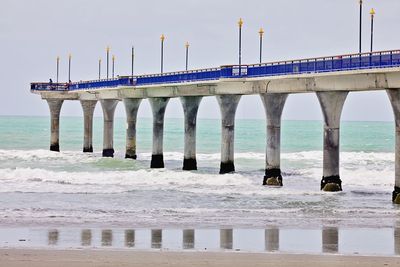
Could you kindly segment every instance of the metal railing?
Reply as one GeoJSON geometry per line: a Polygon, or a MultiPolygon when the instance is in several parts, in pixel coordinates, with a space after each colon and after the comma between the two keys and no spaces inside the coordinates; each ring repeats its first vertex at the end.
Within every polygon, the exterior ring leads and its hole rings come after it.
{"type": "Polygon", "coordinates": [[[341,71],[395,67],[400,67],[400,50],[393,50],[391,51],[385,51],[369,53],[353,54],[325,57],[312,58],[306,59],[247,65],[231,65],[215,68],[185,71],[146,75],[133,76],[123,76],[113,79],[96,80],[75,82],[70,84],[66,83],[60,83],[56,84],[50,83],[31,83],[31,90],[42,91],[58,91],[89,90],[107,88],[113,88],[121,86],[139,86],[163,84],[176,83],[182,83],[217,80],[222,78],[227,79],[232,78],[249,78],[312,73],[334,72],[341,71]]]}

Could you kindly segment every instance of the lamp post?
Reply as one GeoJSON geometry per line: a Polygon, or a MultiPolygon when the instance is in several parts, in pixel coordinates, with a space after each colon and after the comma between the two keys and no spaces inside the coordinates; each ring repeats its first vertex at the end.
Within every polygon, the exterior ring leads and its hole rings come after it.
{"type": "Polygon", "coordinates": [[[359,8],[360,6],[359,14],[360,12],[359,17],[359,53],[363,52],[362,51],[362,8],[363,0],[359,0],[359,8]]]}
{"type": "Polygon", "coordinates": [[[106,51],[106,61],[107,67],[106,65],[107,72],[106,70],[107,74],[106,76],[108,81],[109,77],[109,56],[110,48],[111,47],[107,46],[106,51]]]}
{"type": "Polygon", "coordinates": [[[163,33],[160,38],[161,42],[161,73],[163,73],[163,64],[164,44],[165,37],[163,33]]]}
{"type": "Polygon", "coordinates": [[[185,60],[186,64],[186,72],[188,69],[188,63],[189,49],[189,45],[190,47],[189,42],[187,42],[185,43],[186,53],[186,62],[185,60]]]}
{"type": "Polygon", "coordinates": [[[68,59],[68,82],[72,81],[71,80],[71,62],[72,56],[73,55],[69,54],[68,59]]]}
{"type": "Polygon", "coordinates": [[[57,62],[56,80],[57,85],[59,82],[59,68],[60,58],[58,55],[56,60],[57,62]]]}
{"type": "Polygon", "coordinates": [[[114,76],[115,64],[115,55],[113,55],[112,58],[112,77],[114,80],[114,76]]]}
{"type": "Polygon", "coordinates": [[[242,31],[243,21],[241,17],[238,22],[239,30],[239,77],[241,74],[241,45],[242,31]]]}
{"type": "Polygon", "coordinates": [[[260,49],[259,62],[261,65],[262,61],[262,50],[263,38],[264,32],[263,28],[260,28],[259,32],[257,33],[259,33],[260,43],[260,49]]]}
{"type": "Polygon", "coordinates": [[[376,14],[374,9],[372,8],[370,12],[371,18],[371,43],[370,50],[371,54],[373,50],[373,42],[374,26],[374,20],[375,14],[376,14]]]}
{"type": "Polygon", "coordinates": [[[131,75],[133,78],[133,70],[135,62],[135,47],[132,46],[131,57],[131,62],[132,60],[131,64],[132,66],[130,67],[132,67],[131,71],[131,75]]]}
{"type": "Polygon", "coordinates": [[[98,62],[98,73],[99,81],[101,78],[101,61],[102,63],[101,57],[98,62]]]}

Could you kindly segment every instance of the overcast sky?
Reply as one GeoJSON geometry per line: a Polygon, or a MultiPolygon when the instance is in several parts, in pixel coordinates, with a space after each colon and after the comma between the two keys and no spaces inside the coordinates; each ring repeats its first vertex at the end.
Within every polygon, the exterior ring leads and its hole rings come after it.
{"type": "MultiPolygon", "coordinates": [[[[164,71],[184,70],[185,58],[184,42],[190,41],[190,68],[213,67],[237,62],[237,22],[240,16],[244,19],[243,36],[243,63],[254,63],[258,62],[258,31],[261,26],[265,29],[264,61],[271,61],[352,53],[358,51],[358,0],[200,0],[148,0],[144,1],[128,0],[70,0],[66,1],[52,0],[1,0],[0,17],[0,68],[1,96],[0,115],[49,115],[47,104],[39,96],[29,93],[29,83],[33,81],[47,81],[56,76],[56,57],[61,56],[61,80],[67,79],[67,56],[72,53],[72,81],[97,78],[97,64],[99,57],[105,58],[105,46],[110,45],[112,54],[116,55],[116,73],[122,75],[130,74],[130,49],[133,44],[136,50],[135,72],[139,74],[159,72],[160,34],[166,34],[164,71]]],[[[373,6],[377,13],[375,23],[375,50],[400,49],[400,0],[364,0],[363,39],[363,51],[369,50],[369,11],[373,6]]],[[[344,108],[342,120],[393,120],[393,114],[385,92],[350,93],[344,108]]],[[[315,94],[290,95],[284,111],[283,119],[321,119],[322,115],[315,94]]],[[[243,96],[238,109],[238,118],[264,118],[264,111],[259,96],[243,96]]],[[[201,104],[199,116],[205,118],[219,118],[219,109],[215,97],[206,97],[201,104]]],[[[82,116],[82,111],[78,102],[65,102],[62,111],[62,116],[82,116]]],[[[172,99],[167,109],[166,117],[182,117],[183,112],[178,99],[172,99]]],[[[138,116],[149,117],[151,113],[148,102],[144,100],[138,116]]],[[[117,108],[116,116],[125,116],[122,103],[117,108]]],[[[95,114],[101,117],[101,108],[98,104],[95,114]]]]}

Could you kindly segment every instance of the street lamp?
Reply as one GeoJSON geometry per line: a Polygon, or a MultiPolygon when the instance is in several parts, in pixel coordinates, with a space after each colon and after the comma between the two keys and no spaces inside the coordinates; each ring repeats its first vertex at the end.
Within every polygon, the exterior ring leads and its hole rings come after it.
{"type": "Polygon", "coordinates": [[[69,54],[68,59],[68,82],[72,81],[71,80],[71,62],[72,56],[73,55],[69,54]]]}
{"type": "Polygon", "coordinates": [[[57,85],[59,82],[59,68],[60,58],[58,55],[56,60],[57,62],[56,80],[57,85]]]}
{"type": "Polygon", "coordinates": [[[165,37],[163,33],[160,38],[161,42],[161,73],[163,73],[163,64],[164,44],[165,37]]]}
{"type": "Polygon", "coordinates": [[[257,33],[259,33],[260,43],[260,47],[259,49],[260,51],[259,60],[260,65],[262,61],[262,50],[263,38],[264,32],[263,28],[260,28],[259,32],[257,33]]]}
{"type": "Polygon", "coordinates": [[[133,78],[134,70],[134,46],[132,46],[131,55],[131,75],[133,78]]]}
{"type": "Polygon", "coordinates": [[[363,0],[359,0],[360,13],[359,16],[359,53],[363,52],[362,51],[362,8],[363,0]]]}
{"type": "Polygon", "coordinates": [[[375,12],[374,8],[372,8],[370,12],[371,18],[371,45],[370,50],[371,54],[373,50],[373,42],[374,26],[374,18],[376,13],[375,12]]]}
{"type": "Polygon", "coordinates": [[[102,62],[101,58],[99,58],[98,65],[98,73],[99,81],[101,78],[101,62],[102,62]]]}
{"type": "Polygon", "coordinates": [[[115,55],[113,55],[112,58],[112,77],[114,80],[114,76],[115,64],[115,55]]]}
{"type": "Polygon", "coordinates": [[[186,53],[186,72],[188,69],[188,63],[189,49],[189,45],[190,47],[189,42],[187,42],[185,43],[186,53]]]}
{"type": "Polygon", "coordinates": [[[108,81],[109,77],[109,56],[110,48],[111,47],[107,46],[106,51],[106,60],[107,68],[106,66],[107,71],[107,75],[106,76],[108,81]]]}
{"type": "Polygon", "coordinates": [[[243,21],[241,17],[238,22],[239,30],[239,77],[241,74],[241,45],[242,31],[243,21]]]}

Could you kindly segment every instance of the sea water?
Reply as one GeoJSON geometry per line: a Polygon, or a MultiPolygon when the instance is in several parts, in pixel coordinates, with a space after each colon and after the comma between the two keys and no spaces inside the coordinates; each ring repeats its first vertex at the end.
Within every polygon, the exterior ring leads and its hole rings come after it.
{"type": "Polygon", "coordinates": [[[341,122],[341,176],[344,191],[336,193],[321,192],[323,125],[321,121],[282,121],[282,166],[284,187],[280,188],[262,187],[264,173],[266,137],[264,120],[237,120],[235,128],[235,162],[237,173],[219,175],[220,151],[220,120],[198,119],[197,148],[198,171],[182,172],[183,148],[183,119],[165,119],[164,148],[165,169],[150,169],[152,130],[152,118],[139,118],[137,124],[137,140],[138,160],[125,159],[125,132],[126,126],[124,118],[116,118],[114,128],[115,158],[102,158],[102,118],[94,118],[94,153],[82,153],[83,133],[83,120],[77,117],[62,117],[60,123],[60,153],[49,151],[49,117],[0,117],[0,227],[78,227],[201,228],[217,228],[226,227],[246,229],[260,229],[277,226],[298,229],[328,227],[355,228],[394,228],[399,222],[399,208],[391,203],[391,198],[394,182],[394,126],[392,122],[341,122]]]}

